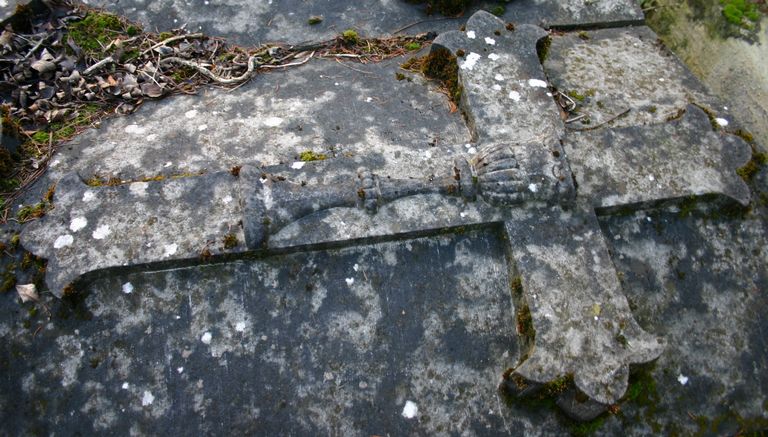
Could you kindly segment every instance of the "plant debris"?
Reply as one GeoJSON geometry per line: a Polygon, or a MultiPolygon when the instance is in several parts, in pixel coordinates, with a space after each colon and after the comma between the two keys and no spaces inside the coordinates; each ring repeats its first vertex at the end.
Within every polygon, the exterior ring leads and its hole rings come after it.
{"type": "Polygon", "coordinates": [[[52,6],[39,0],[34,0],[29,5],[19,6],[0,36],[0,94],[2,101],[2,145],[0,149],[0,209],[4,209],[0,221],[5,222],[9,219],[8,206],[44,172],[57,144],[110,116],[133,113],[144,101],[179,94],[194,94],[200,87],[210,84],[230,88],[238,87],[261,72],[301,65],[316,57],[352,60],[363,63],[380,61],[405,54],[430,42],[434,34],[366,40],[351,29],[330,40],[299,46],[272,44],[249,48],[228,44],[222,39],[178,29],[160,33],[145,32],[141,27],[115,15],[97,9],[62,1],[52,6]]]}
{"type": "Polygon", "coordinates": [[[36,285],[33,283],[29,284],[17,284],[16,288],[18,295],[22,302],[22,303],[26,303],[28,301],[39,301],[39,296],[36,290],[36,285]]]}

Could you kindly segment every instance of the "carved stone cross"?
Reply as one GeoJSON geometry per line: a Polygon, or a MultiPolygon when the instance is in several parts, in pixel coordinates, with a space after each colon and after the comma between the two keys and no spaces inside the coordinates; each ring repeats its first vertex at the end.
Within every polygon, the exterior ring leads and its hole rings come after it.
{"type": "Polygon", "coordinates": [[[472,132],[477,153],[447,159],[443,176],[423,180],[388,178],[360,169],[346,181],[333,185],[304,185],[291,180],[292,169],[243,167],[237,176],[224,172],[157,182],[138,182],[112,187],[88,187],[74,174],[61,179],[56,190],[54,212],[25,228],[21,239],[26,249],[49,260],[46,282],[59,297],[69,283],[114,269],[150,265],[161,268],[199,263],[201,257],[225,260],[242,253],[273,253],[341,242],[349,244],[392,235],[416,235],[464,225],[502,223],[508,240],[512,297],[518,313],[530,313],[533,332],[521,332],[523,353],[510,378],[510,386],[522,396],[558,377],[572,375],[577,388],[591,399],[584,404],[571,397],[558,400],[561,406],[576,417],[589,418],[620,399],[626,391],[630,364],[653,361],[663,350],[663,341],[643,330],[633,318],[598,223],[597,215],[656,206],[697,196],[718,197],[747,205],[750,192],[733,170],[748,160],[748,146],[739,140],[698,129],[709,124],[704,113],[690,106],[684,118],[664,125],[647,127],[639,134],[654,138],[667,128],[665,145],[628,143],[621,129],[568,135],[535,50],[538,41],[548,35],[541,28],[527,24],[508,29],[500,19],[480,11],[470,18],[464,31],[441,34],[433,43],[432,52],[457,54],[462,109],[472,132]],[[680,165],[680,172],[649,179],[634,163],[659,159],[659,153],[674,157],[679,149],[694,166],[680,165]],[[623,181],[611,180],[601,157],[620,167],[623,181]],[[584,144],[600,144],[601,154],[590,155],[595,148],[579,148],[584,144]],[[334,226],[333,220],[351,225],[334,226]]]}

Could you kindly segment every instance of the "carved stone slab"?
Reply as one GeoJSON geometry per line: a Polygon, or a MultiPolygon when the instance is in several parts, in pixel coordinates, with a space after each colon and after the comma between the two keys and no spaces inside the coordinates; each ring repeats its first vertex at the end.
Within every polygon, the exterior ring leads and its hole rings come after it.
{"type": "MultiPolygon", "coordinates": [[[[697,177],[700,165],[678,166],[684,175],[663,183],[661,191],[634,180],[643,160],[664,158],[665,148],[641,147],[633,154],[616,154],[614,159],[627,159],[625,180],[611,179],[618,188],[608,188],[589,183],[613,172],[591,162],[578,146],[569,150],[586,176],[584,190],[577,193],[561,141],[568,139],[536,53],[536,42],[546,34],[540,28],[524,25],[510,31],[500,19],[481,11],[469,19],[465,32],[449,32],[436,39],[432,50],[464,51],[458,61],[460,82],[464,90],[461,104],[477,141],[466,156],[445,157],[445,173],[416,179],[374,174],[361,167],[351,178],[332,184],[302,184],[297,169],[244,167],[238,180],[228,173],[215,173],[191,178],[99,188],[86,187],[75,175],[64,179],[57,189],[54,212],[23,230],[22,243],[33,252],[50,259],[47,282],[55,294],[80,275],[102,269],[158,263],[156,268],[167,268],[220,254],[295,248],[315,243],[353,242],[372,237],[414,235],[454,226],[503,222],[509,239],[509,250],[523,289],[515,305],[530,308],[534,331],[533,345],[514,372],[530,382],[545,383],[556,377],[573,374],[576,385],[594,401],[606,405],[619,399],[625,391],[629,364],[651,361],[661,353],[662,343],[636,325],[622,292],[593,210],[594,205],[641,207],[656,198],[711,194],[747,201],[739,181],[734,180],[732,166],[742,162],[745,145],[711,133],[697,157],[733,146],[735,160],[710,168],[727,176],[697,177]]],[[[693,134],[685,127],[672,124],[661,127],[638,128],[649,142],[658,140],[659,128],[673,137],[681,129],[680,145],[693,134]]],[[[592,140],[608,150],[619,135],[608,130],[596,133],[592,140]]],[[[576,138],[589,140],[589,134],[576,138]]]]}

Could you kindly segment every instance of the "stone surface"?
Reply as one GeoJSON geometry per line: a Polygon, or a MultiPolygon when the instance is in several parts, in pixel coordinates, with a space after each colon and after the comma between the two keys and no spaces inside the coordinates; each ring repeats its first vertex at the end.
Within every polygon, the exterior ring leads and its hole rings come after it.
{"type": "Polygon", "coordinates": [[[15,9],[18,4],[26,4],[30,1],[16,0],[4,0],[0,5],[0,19],[4,20],[10,17],[14,13],[15,9]]]}
{"type": "Polygon", "coordinates": [[[536,51],[537,42],[548,34],[543,29],[530,25],[520,25],[511,31],[506,29],[503,22],[489,13],[478,12],[468,20],[465,32],[454,31],[441,34],[433,41],[432,50],[446,49],[453,54],[463,51],[465,55],[458,58],[460,83],[462,87],[462,104],[467,112],[467,119],[478,142],[536,142],[552,149],[563,134],[564,128],[554,101],[548,93],[548,85],[536,51]]]}
{"type": "MultiPolygon", "coordinates": [[[[617,411],[597,419],[604,434],[734,434],[767,428],[764,331],[767,247],[764,197],[767,173],[763,168],[750,186],[750,208],[729,216],[672,206],[664,210],[636,210],[648,205],[633,203],[619,215],[594,217],[589,209],[601,201],[599,190],[577,188],[576,207],[543,206],[529,200],[522,206],[502,206],[438,194],[414,195],[381,205],[375,215],[360,208],[332,208],[291,223],[270,237],[271,255],[255,253],[206,265],[167,262],[112,269],[78,284],[80,293],[59,301],[42,292],[43,303],[20,306],[12,294],[2,295],[0,366],[4,375],[0,397],[0,419],[8,433],[249,433],[362,434],[560,435],[581,429],[540,403],[506,397],[496,389],[505,370],[528,362],[530,339],[515,333],[516,313],[536,299],[564,300],[567,294],[530,292],[550,286],[607,296],[614,306],[568,301],[559,318],[577,325],[629,311],[637,339],[663,339],[666,347],[653,364],[629,369],[628,388],[617,411]],[[525,284],[518,295],[510,292],[518,271],[525,284]],[[508,232],[533,244],[515,247],[508,232]],[[557,249],[560,245],[574,248],[581,257],[557,249]],[[564,275],[536,275],[554,267],[564,275]]],[[[353,153],[330,153],[332,160],[293,165],[309,136],[292,144],[265,111],[247,120],[255,126],[241,132],[261,140],[251,143],[225,130],[263,105],[280,106],[258,96],[290,86],[302,97],[323,83],[313,62],[293,72],[261,76],[252,84],[234,91],[228,105],[240,105],[242,94],[255,103],[217,125],[215,141],[182,134],[208,122],[201,114],[225,93],[165,101],[129,117],[108,122],[87,141],[59,149],[58,164],[36,188],[41,191],[73,170],[87,177],[99,171],[131,181],[163,173],[167,178],[205,168],[209,173],[189,180],[213,190],[202,181],[229,176],[231,165],[269,164],[260,170],[310,190],[355,180],[360,165],[380,176],[431,183],[451,173],[454,155],[473,156],[486,144],[472,143],[457,113],[449,116],[443,95],[428,93],[422,82],[394,84],[361,73],[354,85],[399,93],[402,84],[421,102],[434,102],[434,111],[412,121],[396,103],[364,126],[383,133],[391,119],[405,120],[402,142],[354,140],[353,153]],[[123,148],[99,143],[103,136],[116,144],[146,126],[145,137],[164,126],[173,114],[182,120],[149,155],[141,140],[123,148]],[[433,147],[428,143],[455,125],[454,137],[433,147]],[[272,80],[287,77],[306,80],[304,87],[272,80]],[[280,138],[262,149],[250,145],[280,138]],[[144,161],[132,162],[134,149],[144,161]],[[428,124],[434,113],[444,118],[428,124]]],[[[577,180],[581,171],[577,149],[567,150],[569,142],[636,136],[638,143],[665,133],[681,141],[706,120],[692,108],[680,121],[623,118],[584,132],[558,128],[577,180]]],[[[338,99],[334,112],[312,110],[303,119],[346,120],[356,129],[369,106],[355,106],[354,99],[338,99]]],[[[533,350],[550,357],[563,353],[555,348],[579,339],[538,323],[533,350]]],[[[649,358],[619,354],[623,344],[605,324],[581,337],[615,340],[597,367],[649,358]]],[[[733,146],[734,166],[746,145],[710,128],[701,132],[702,152],[733,146]]],[[[581,380],[578,388],[619,398],[623,367],[611,381],[581,380]]],[[[591,417],[577,393],[575,405],[562,394],[557,402],[572,416],[591,417]]],[[[359,73],[329,62],[338,83],[359,73]]],[[[647,64],[657,77],[673,64],[662,62],[647,64]]],[[[607,76],[606,90],[632,80],[607,76]]],[[[630,187],[637,196],[656,188],[638,183],[630,187]]],[[[681,82],[683,91],[699,97],[700,88],[681,82]]],[[[638,157],[650,153],[628,139],[638,157]]],[[[719,184],[702,191],[724,190],[733,184],[719,184]]],[[[616,170],[606,165],[604,178],[613,178],[616,170]]],[[[121,188],[106,187],[103,193],[119,193],[121,188]]],[[[683,165],[677,176],[697,167],[683,165]]],[[[215,197],[194,200],[214,204],[215,197]]],[[[552,85],[559,79],[547,69],[552,85]]]]}
{"type": "MultiPolygon", "coordinates": [[[[377,176],[366,169],[358,170],[357,180],[308,185],[265,169],[245,166],[237,184],[225,171],[153,184],[139,182],[95,190],[87,189],[75,175],[65,177],[57,188],[56,210],[23,231],[22,244],[34,253],[50,259],[47,282],[58,296],[68,283],[82,274],[122,266],[137,266],[154,262],[174,268],[178,262],[211,257],[221,253],[295,248],[396,235],[415,235],[455,226],[505,221],[513,259],[522,279],[525,298],[517,303],[529,306],[536,334],[530,355],[520,361],[514,374],[536,383],[546,383],[564,375],[573,375],[576,386],[594,401],[607,405],[617,402],[626,392],[630,364],[649,362],[661,354],[661,343],[635,324],[602,241],[591,205],[606,200],[620,206],[645,204],[634,199],[618,199],[598,190],[585,190],[575,208],[572,177],[560,146],[565,130],[543,75],[535,48],[545,32],[527,24],[511,30],[500,19],[481,11],[469,18],[465,32],[447,32],[436,39],[431,52],[464,50],[466,58],[458,62],[459,82],[463,88],[461,106],[480,150],[471,158],[454,157],[452,170],[441,178],[424,174],[423,181],[377,176]],[[376,218],[351,217],[352,228],[339,219],[344,236],[329,230],[328,210],[350,210],[358,206],[376,218]],[[477,208],[496,211],[477,214],[456,213],[460,202],[444,200],[450,195],[483,204],[477,208]],[[430,203],[455,209],[453,215],[428,214],[430,203]],[[406,201],[382,215],[375,214],[384,203],[406,201]],[[294,222],[298,223],[287,240],[280,231],[294,222]],[[79,250],[79,230],[85,234],[87,250],[79,250]],[[507,100],[489,97],[488,91],[509,95],[507,100]],[[520,208],[520,204],[540,205],[557,205],[548,210],[538,206],[520,208]],[[105,211],[97,222],[93,211],[105,211]],[[222,247],[230,238],[234,247],[222,247]],[[544,295],[541,307],[535,300],[544,295]],[[269,240],[276,233],[278,244],[269,240]],[[432,196],[427,204],[421,197],[432,196]]],[[[725,194],[728,184],[710,185],[693,175],[693,194],[725,194]]],[[[669,193],[638,189],[649,198],[664,200],[669,193]]],[[[745,191],[739,200],[747,203],[750,197],[745,191]]],[[[721,168],[744,162],[725,162],[721,168]]],[[[301,171],[305,163],[290,166],[301,171]]]]}
{"type": "Polygon", "coordinates": [[[578,106],[578,113],[585,115],[590,124],[579,122],[568,125],[574,129],[587,128],[609,121],[625,111],[630,110],[628,114],[612,121],[610,127],[619,127],[652,124],[663,124],[671,118],[676,118],[687,105],[694,103],[708,107],[715,115],[732,121],[735,117],[706,92],[704,88],[679,61],[676,57],[658,43],[656,35],[645,26],[580,32],[552,36],[544,65],[547,75],[553,86],[563,93],[573,96],[578,106]]]}
{"type": "Polygon", "coordinates": [[[614,404],[626,393],[630,363],[647,363],[662,354],[663,342],[643,330],[635,321],[621,287],[595,217],[590,208],[575,207],[571,211],[553,207],[546,209],[519,210],[519,218],[505,223],[512,255],[525,297],[524,305],[529,309],[535,334],[529,355],[515,370],[515,374],[536,382],[544,383],[572,374],[576,386],[591,399],[603,404],[614,404]]]}
{"type": "Polygon", "coordinates": [[[60,319],[33,337],[3,323],[3,334],[15,339],[1,344],[2,357],[17,357],[1,364],[5,375],[17,375],[2,392],[17,394],[16,401],[0,395],[4,429],[13,433],[33,427],[43,432],[154,433],[163,430],[177,434],[208,432],[315,434],[454,433],[503,429],[503,413],[496,389],[502,369],[514,364],[517,355],[505,250],[498,228],[474,232],[273,257],[263,259],[146,274],[117,273],[91,283],[85,291],[78,315],[87,318],[60,319]],[[67,355],[32,368],[28,364],[36,355],[60,351],[67,355]],[[411,420],[401,415],[407,400],[416,403],[419,413],[411,420]],[[40,411],[38,419],[24,417],[24,411],[40,411]]]}
{"type": "Polygon", "coordinates": [[[430,157],[461,152],[470,136],[459,114],[451,114],[442,95],[430,91],[422,78],[399,81],[394,77],[405,57],[400,57],[376,64],[341,64],[329,59],[317,59],[296,69],[259,75],[257,79],[231,92],[214,89],[202,90],[199,96],[180,96],[159,102],[149,102],[135,115],[103,121],[101,128],[89,131],[71,141],[66,152],[53,159],[50,179],[55,180],[74,170],[87,180],[95,174],[133,180],[160,175],[168,176],[185,173],[227,171],[234,166],[246,164],[263,165],[291,164],[299,160],[300,152],[309,151],[325,155],[330,159],[342,158],[358,162],[364,159],[373,171],[415,177],[443,168],[430,157]]]}
{"type": "Polygon", "coordinates": [[[135,182],[113,187],[88,187],[74,172],[58,182],[54,200],[56,208],[42,220],[36,221],[23,229],[22,238],[25,248],[48,259],[46,282],[50,291],[60,297],[66,287],[84,274],[110,268],[134,266],[154,262],[189,260],[200,260],[223,253],[241,252],[245,250],[241,218],[243,213],[237,181],[230,173],[219,173],[203,176],[174,179],[164,182],[135,182]]]}
{"type": "Polygon", "coordinates": [[[713,131],[707,115],[696,106],[689,105],[681,119],[651,126],[608,129],[574,133],[568,136],[565,147],[575,175],[580,194],[595,200],[594,205],[605,210],[615,210],[627,205],[642,205],[649,207],[672,201],[686,201],[692,198],[709,194],[716,194],[746,207],[750,202],[749,188],[736,173],[736,169],[741,167],[749,161],[751,154],[749,146],[738,137],[721,131],[713,131]]]}
{"type": "MultiPolygon", "coordinates": [[[[218,2],[201,2],[192,7],[185,1],[147,2],[143,0],[113,0],[101,4],[106,8],[137,21],[150,29],[162,31],[183,26],[190,30],[229,38],[239,43],[249,45],[276,41],[296,44],[312,40],[331,39],[350,27],[367,36],[388,35],[408,25],[407,32],[419,32],[427,30],[443,31],[456,29],[478,9],[492,10],[499,6],[498,2],[478,1],[460,17],[446,19],[440,15],[430,16],[425,14],[423,5],[412,4],[403,0],[364,0],[352,3],[327,0],[300,1],[300,0],[252,2],[229,0],[218,2]],[[310,16],[323,16],[322,24],[308,25],[310,16]]],[[[577,0],[517,0],[504,4],[502,18],[507,21],[547,26],[591,26],[597,23],[605,25],[642,22],[643,18],[639,5],[630,0],[599,0],[595,1],[577,0]]]]}
{"type": "Polygon", "coordinates": [[[602,27],[635,24],[643,21],[643,15],[638,2],[623,0],[566,0],[562,1],[552,0],[525,0],[511,2],[505,6],[506,11],[503,17],[507,21],[530,23],[545,27],[571,28],[576,27],[602,27]]]}

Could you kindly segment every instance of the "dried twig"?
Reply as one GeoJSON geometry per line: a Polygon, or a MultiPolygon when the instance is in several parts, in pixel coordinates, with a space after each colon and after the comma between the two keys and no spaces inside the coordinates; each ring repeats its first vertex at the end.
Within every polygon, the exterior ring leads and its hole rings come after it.
{"type": "Polygon", "coordinates": [[[28,51],[28,52],[22,59],[22,61],[28,59],[48,38],[49,34],[47,34],[41,38],[35,45],[32,49],[28,51]]]}
{"type": "Polygon", "coordinates": [[[346,53],[338,54],[329,53],[325,54],[319,56],[321,57],[326,58],[332,57],[333,58],[360,58],[367,57],[367,55],[352,54],[346,53]]]}
{"type": "Polygon", "coordinates": [[[315,52],[313,50],[313,52],[302,60],[298,62],[291,63],[279,65],[261,65],[260,68],[274,69],[291,67],[305,64],[307,62],[314,56],[315,52]]]}
{"type": "Polygon", "coordinates": [[[631,110],[630,108],[624,111],[605,121],[596,125],[584,128],[578,129],[571,128],[565,127],[570,130],[577,131],[588,131],[597,129],[601,127],[627,115],[631,110]]]}
{"type": "Polygon", "coordinates": [[[115,62],[112,56],[108,56],[108,57],[101,60],[84,70],[82,74],[85,76],[89,75],[102,68],[106,65],[110,63],[114,63],[115,62]]]}
{"type": "Polygon", "coordinates": [[[194,33],[190,34],[187,34],[170,37],[166,39],[155,44],[142,52],[142,56],[149,52],[159,47],[164,46],[172,42],[187,39],[192,39],[205,38],[205,35],[201,33],[194,33]]]}
{"type": "Polygon", "coordinates": [[[256,61],[260,62],[260,57],[253,55],[248,59],[248,68],[245,73],[239,76],[231,78],[224,78],[217,75],[208,69],[195,62],[176,57],[163,58],[160,62],[160,64],[174,63],[195,69],[203,75],[215,82],[221,84],[236,84],[250,79],[256,71],[256,61]]]}

